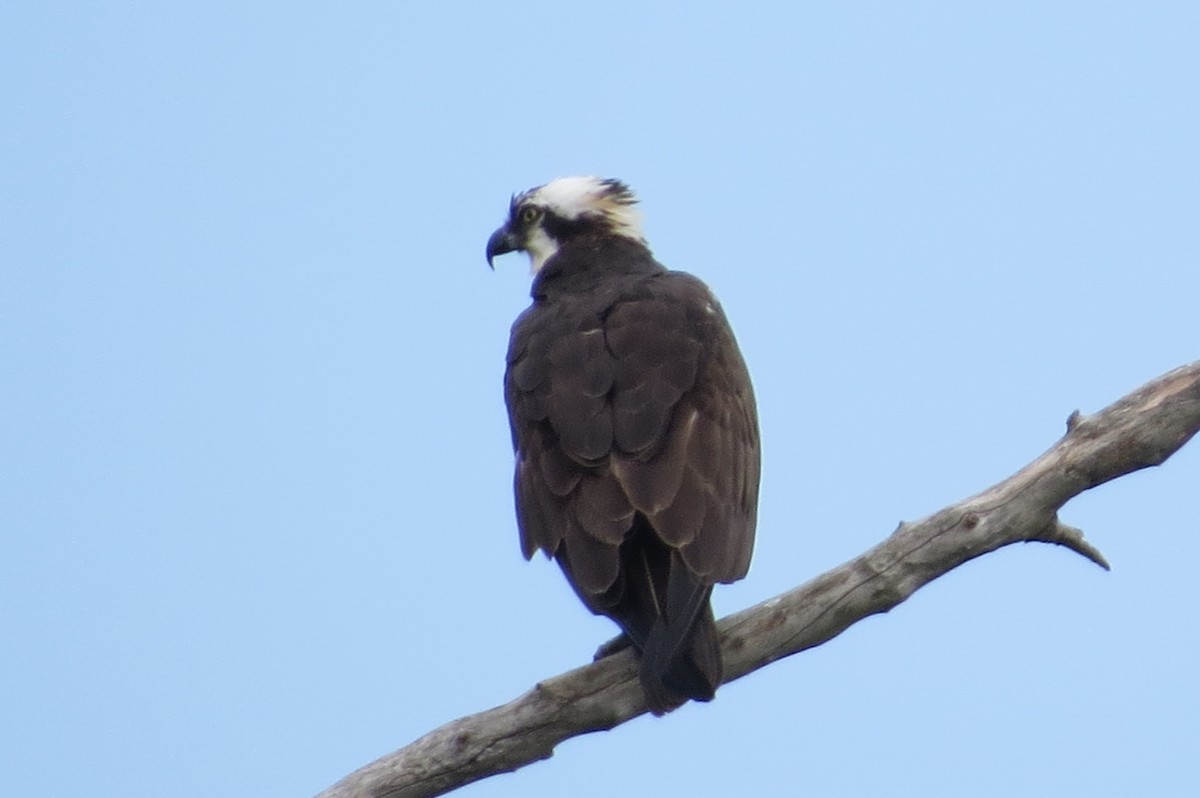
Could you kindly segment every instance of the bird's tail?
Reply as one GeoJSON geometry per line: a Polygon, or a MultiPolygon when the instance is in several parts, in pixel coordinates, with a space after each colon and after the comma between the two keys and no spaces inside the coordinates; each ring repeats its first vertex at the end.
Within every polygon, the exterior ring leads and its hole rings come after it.
{"type": "Polygon", "coordinates": [[[711,609],[706,603],[704,612],[696,618],[691,633],[673,653],[661,646],[653,632],[642,658],[639,675],[650,711],[660,716],[689,700],[708,701],[712,699],[723,677],[723,667],[716,628],[711,609]]]}
{"type": "Polygon", "coordinates": [[[698,587],[701,593],[689,599],[690,617],[676,617],[665,623],[659,621],[651,630],[642,653],[639,676],[650,711],[659,716],[690,700],[710,701],[723,678],[723,666],[716,625],[708,598],[712,586],[698,587]]]}
{"type": "MultiPolygon", "coordinates": [[[[710,602],[713,585],[705,582],[688,568],[680,553],[663,543],[640,515],[641,524],[621,545],[621,576],[605,595],[597,596],[576,590],[594,612],[606,614],[619,624],[628,640],[640,653],[639,677],[650,711],[661,716],[689,700],[710,701],[723,679],[723,666],[716,625],[710,602]]],[[[573,586],[571,563],[561,556],[559,560],[573,586]]]]}

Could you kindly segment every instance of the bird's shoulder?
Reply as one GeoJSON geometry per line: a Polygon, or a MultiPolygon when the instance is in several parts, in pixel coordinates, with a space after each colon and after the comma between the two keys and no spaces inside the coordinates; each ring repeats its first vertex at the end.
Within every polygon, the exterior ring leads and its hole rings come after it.
{"type": "Polygon", "coordinates": [[[686,272],[662,270],[647,274],[617,275],[582,294],[558,294],[536,302],[515,322],[509,348],[505,387],[517,439],[519,422],[547,422],[564,448],[581,462],[595,462],[613,451],[645,456],[658,449],[668,430],[675,407],[685,395],[693,394],[692,402],[702,407],[711,402],[707,394],[722,387],[708,379],[714,360],[738,359],[734,370],[743,369],[728,324],[716,298],[702,281],[686,272]]]}
{"type": "Polygon", "coordinates": [[[527,355],[544,349],[549,341],[572,335],[592,334],[597,330],[616,335],[613,354],[618,357],[655,350],[654,341],[647,338],[656,330],[684,335],[696,339],[707,339],[728,325],[720,305],[704,281],[688,273],[663,269],[644,273],[616,274],[582,283],[576,290],[561,290],[535,297],[535,301],[517,317],[512,327],[508,357],[509,365],[527,355]]]}

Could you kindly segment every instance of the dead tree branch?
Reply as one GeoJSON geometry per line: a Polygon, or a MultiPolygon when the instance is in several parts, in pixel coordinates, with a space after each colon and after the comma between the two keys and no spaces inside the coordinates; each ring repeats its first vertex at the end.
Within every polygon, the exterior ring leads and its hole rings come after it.
{"type": "MultiPolygon", "coordinates": [[[[862,555],[790,591],[723,619],[720,624],[728,682],[767,664],[828,641],[863,618],[892,609],[924,585],[969,560],[1012,543],[1035,540],[1065,546],[1107,569],[1105,558],[1084,539],[1081,531],[1059,522],[1057,511],[1070,499],[1088,489],[1140,469],[1161,464],[1200,430],[1200,365],[1200,360],[1161,376],[1092,416],[1071,413],[1065,435],[1035,461],[995,486],[917,522],[902,524],[891,536],[862,555]]],[[[557,743],[576,735],[610,729],[646,711],[632,653],[628,650],[544,681],[510,703],[454,721],[355,772],[321,794],[318,798],[411,798],[440,795],[459,786],[551,756],[557,743]]]]}

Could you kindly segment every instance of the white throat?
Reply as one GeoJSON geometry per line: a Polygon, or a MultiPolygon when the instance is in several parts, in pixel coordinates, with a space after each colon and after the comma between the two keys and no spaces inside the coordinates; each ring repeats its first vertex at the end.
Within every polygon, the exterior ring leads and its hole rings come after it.
{"type": "Polygon", "coordinates": [[[550,236],[539,226],[533,230],[527,239],[524,247],[530,259],[530,274],[535,275],[539,273],[549,259],[559,251],[559,243],[550,236]]]}

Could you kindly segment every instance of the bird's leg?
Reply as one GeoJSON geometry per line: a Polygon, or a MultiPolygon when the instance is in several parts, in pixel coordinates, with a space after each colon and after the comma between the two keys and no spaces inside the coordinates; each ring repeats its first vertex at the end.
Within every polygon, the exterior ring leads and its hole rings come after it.
{"type": "Polygon", "coordinates": [[[593,658],[594,662],[617,653],[631,646],[632,642],[628,635],[622,633],[616,637],[601,644],[594,654],[593,658]]]}

